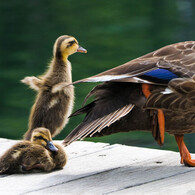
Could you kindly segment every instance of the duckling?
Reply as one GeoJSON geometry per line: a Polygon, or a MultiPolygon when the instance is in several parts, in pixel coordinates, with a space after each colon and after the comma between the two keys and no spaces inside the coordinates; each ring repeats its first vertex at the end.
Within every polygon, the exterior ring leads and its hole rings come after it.
{"type": "Polygon", "coordinates": [[[60,169],[64,167],[67,161],[67,157],[65,152],[61,146],[57,144],[53,144],[51,137],[50,131],[48,129],[40,127],[42,128],[33,129],[31,140],[29,141],[25,140],[18,143],[13,146],[7,151],[5,153],[0,159],[0,174],[11,173],[16,173],[27,172],[31,171],[35,169],[39,169],[43,171],[48,172],[55,169],[60,169]]]}
{"type": "Polygon", "coordinates": [[[68,117],[71,113],[73,107],[74,99],[74,90],[73,86],[63,87],[72,82],[71,68],[71,64],[68,60],[68,56],[76,52],[86,53],[88,51],[78,45],[78,41],[74,37],[65,35],[59,37],[56,41],[54,45],[53,52],[53,59],[52,59],[48,69],[44,75],[38,78],[33,76],[29,77],[25,77],[21,82],[28,85],[33,89],[38,92],[34,105],[32,107],[29,119],[28,130],[25,134],[24,137],[25,140],[30,140],[31,135],[33,129],[40,127],[44,127],[49,129],[52,137],[56,136],[65,126],[68,122],[68,117]]]}

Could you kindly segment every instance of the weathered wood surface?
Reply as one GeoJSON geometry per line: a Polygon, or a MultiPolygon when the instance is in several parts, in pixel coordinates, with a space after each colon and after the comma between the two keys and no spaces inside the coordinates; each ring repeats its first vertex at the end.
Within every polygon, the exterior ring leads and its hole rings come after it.
{"type": "MultiPolygon", "coordinates": [[[[20,194],[66,194],[70,195],[91,194],[93,195],[100,194],[122,195],[125,194],[195,194],[195,168],[185,167],[179,163],[180,159],[179,153],[175,152],[150,149],[120,145],[119,144],[111,145],[102,143],[84,142],[78,141],[65,148],[69,158],[67,165],[61,170],[49,173],[18,174],[12,175],[0,175],[0,194],[4,195],[11,194],[17,195],[20,194]]],[[[0,155],[8,148],[16,142],[15,140],[0,139],[1,150],[0,155]]]]}

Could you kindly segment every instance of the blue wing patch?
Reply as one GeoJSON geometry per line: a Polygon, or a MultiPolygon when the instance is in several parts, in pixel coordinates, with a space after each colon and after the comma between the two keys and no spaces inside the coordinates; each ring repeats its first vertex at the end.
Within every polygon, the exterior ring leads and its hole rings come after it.
{"type": "Polygon", "coordinates": [[[155,78],[169,81],[175,78],[178,78],[178,76],[170,71],[165,69],[155,69],[157,70],[153,70],[144,74],[146,76],[154,77],[155,78]]]}

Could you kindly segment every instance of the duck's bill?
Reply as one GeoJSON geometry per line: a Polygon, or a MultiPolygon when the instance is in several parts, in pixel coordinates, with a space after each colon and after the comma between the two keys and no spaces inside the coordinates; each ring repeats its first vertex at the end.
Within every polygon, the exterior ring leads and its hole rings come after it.
{"type": "Polygon", "coordinates": [[[53,142],[52,141],[48,141],[46,147],[47,149],[53,152],[57,152],[58,150],[58,148],[54,146],[53,142]]]}
{"type": "Polygon", "coordinates": [[[80,46],[79,46],[77,50],[77,52],[83,53],[87,53],[87,50],[80,46]]]}

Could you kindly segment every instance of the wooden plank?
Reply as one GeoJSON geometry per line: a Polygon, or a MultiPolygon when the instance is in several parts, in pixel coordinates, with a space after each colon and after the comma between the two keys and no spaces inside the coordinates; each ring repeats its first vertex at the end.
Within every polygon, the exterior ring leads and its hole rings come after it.
{"type": "MultiPolygon", "coordinates": [[[[193,178],[195,169],[183,166],[179,164],[180,158],[179,153],[174,152],[125,146],[116,144],[112,145],[100,143],[86,142],[79,141],[72,144],[65,149],[69,157],[68,163],[63,170],[53,172],[49,173],[23,174],[12,175],[4,177],[0,177],[0,188],[2,194],[61,194],[59,193],[68,194],[132,194],[141,193],[145,191],[148,192],[155,182],[156,189],[151,192],[154,193],[159,192],[159,185],[163,187],[161,192],[171,189],[177,189],[177,182],[174,183],[172,178],[185,178],[186,175],[191,175],[185,184],[185,179],[178,183],[178,189],[181,188],[180,184],[187,186],[191,183],[193,184],[193,178]],[[168,179],[175,185],[166,185],[168,179]],[[142,188],[142,192],[138,190],[142,188]]],[[[10,145],[16,143],[13,141],[0,141],[1,145],[10,145]]],[[[190,189],[195,190],[194,184],[190,189]]],[[[190,192],[188,191],[184,189],[184,192],[190,192]]]]}
{"type": "MultiPolygon", "coordinates": [[[[157,180],[165,179],[171,177],[175,175],[178,175],[192,171],[187,167],[179,165],[175,158],[176,156],[170,153],[166,155],[158,156],[158,161],[163,163],[155,163],[157,162],[155,158],[147,159],[144,161],[139,162],[139,159],[136,159],[133,163],[131,160],[127,163],[126,159],[122,157],[118,159],[116,158],[109,159],[105,162],[103,158],[100,166],[104,166],[104,164],[109,164],[110,169],[101,170],[100,172],[93,172],[76,179],[65,181],[65,180],[61,183],[57,185],[46,188],[38,191],[44,194],[49,193],[53,193],[58,192],[56,193],[75,194],[111,194],[114,192],[119,191],[118,195],[119,194],[125,194],[119,192],[126,188],[132,188],[130,187],[140,186],[146,183],[151,183],[157,180]],[[115,166],[112,165],[116,162],[115,166]],[[119,159],[121,159],[121,164],[119,159]]],[[[113,151],[109,151],[109,153],[116,153],[113,151]]],[[[29,194],[35,194],[34,193],[29,194]]]]}
{"type": "MultiPolygon", "coordinates": [[[[79,157],[81,157],[81,159],[85,159],[85,155],[90,155],[92,152],[93,154],[97,151],[107,150],[106,149],[107,146],[111,147],[110,146],[109,144],[98,143],[94,144],[93,142],[76,142],[67,147],[66,149],[67,155],[68,153],[69,160],[66,167],[62,170],[53,172],[48,174],[47,173],[25,174],[18,174],[12,175],[0,176],[0,185],[1,193],[6,194],[19,194],[24,193],[30,190],[35,190],[44,187],[48,187],[48,186],[57,184],[62,181],[64,177],[60,177],[66,170],[69,164],[69,161],[71,165],[71,159],[75,159],[76,162],[79,157]],[[9,183],[9,188],[8,186],[9,183]]],[[[9,145],[9,147],[17,142],[11,140],[9,141],[3,140],[3,143],[0,144],[3,147],[4,144],[9,145]]],[[[79,175],[75,174],[75,176],[67,177],[70,179],[79,177],[79,175]]],[[[72,168],[70,164],[70,168],[69,172],[71,172],[72,168]]],[[[5,146],[4,149],[5,151],[5,146]]]]}
{"type": "Polygon", "coordinates": [[[190,168],[188,169],[192,169],[187,172],[188,173],[184,172],[183,174],[176,174],[167,178],[163,178],[159,180],[156,181],[143,184],[143,185],[131,187],[124,190],[118,191],[113,193],[109,193],[109,194],[114,195],[119,195],[124,194],[122,195],[129,194],[134,194],[139,195],[144,194],[157,195],[155,194],[164,195],[166,194],[171,195],[176,195],[174,194],[180,195],[178,194],[187,195],[191,195],[195,194],[195,179],[194,181],[195,175],[195,170],[191,170],[195,168],[190,168]]]}
{"type": "Polygon", "coordinates": [[[12,140],[1,138],[0,139],[0,148],[1,146],[0,155],[1,155],[9,148],[14,144],[18,142],[17,140],[12,140]]]}

